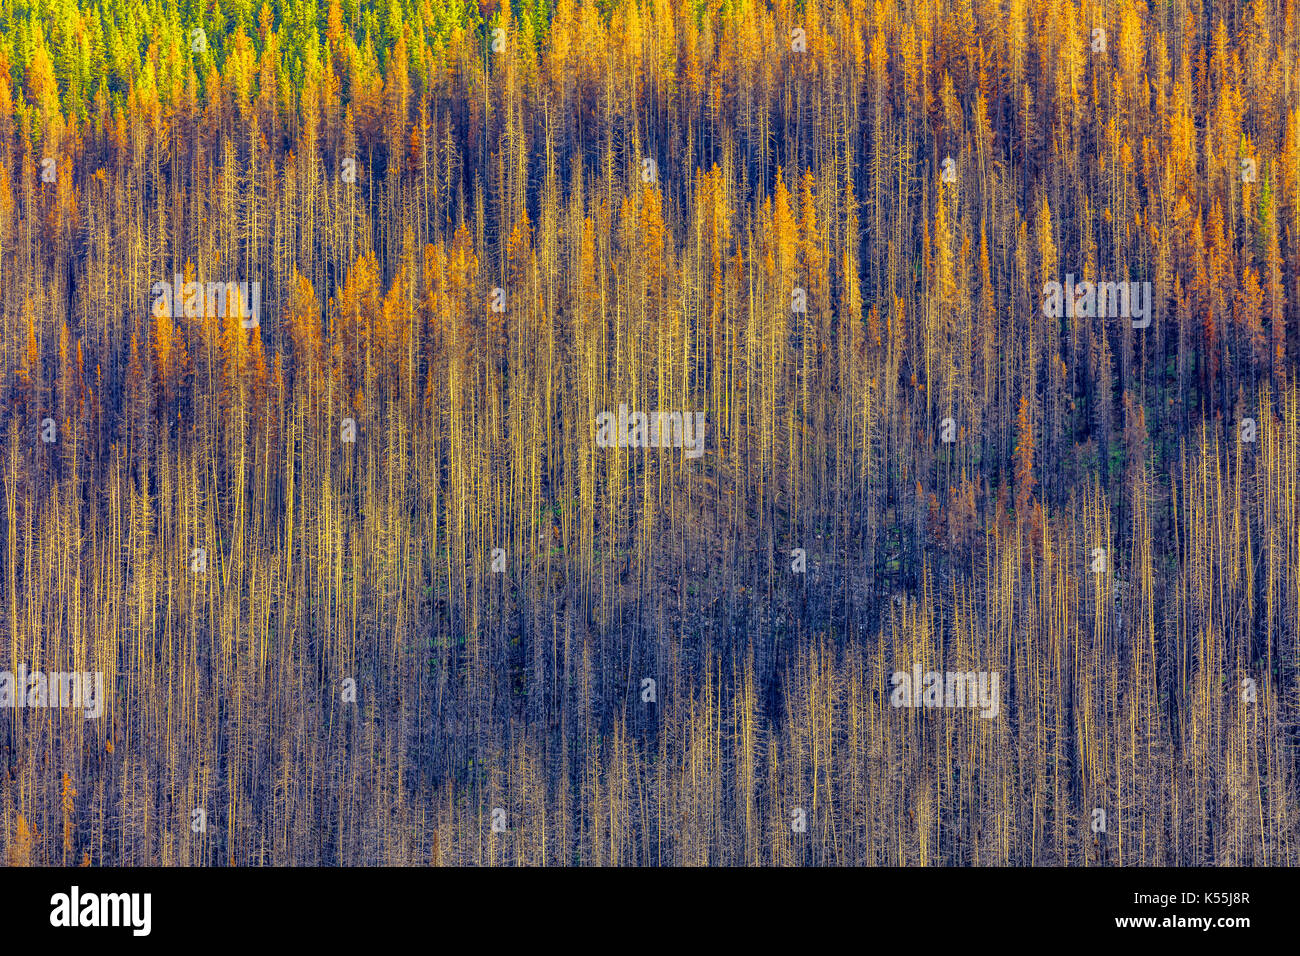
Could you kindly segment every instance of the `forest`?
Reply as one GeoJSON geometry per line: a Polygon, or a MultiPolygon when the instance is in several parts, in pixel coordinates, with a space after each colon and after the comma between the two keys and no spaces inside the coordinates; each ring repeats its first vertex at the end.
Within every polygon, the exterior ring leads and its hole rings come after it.
{"type": "Polygon", "coordinates": [[[1300,28],[1292,0],[0,0],[0,860],[14,866],[802,866],[1300,865],[1300,28]],[[81,709],[27,693],[26,674],[80,674],[81,709]],[[930,674],[948,675],[947,699],[924,699],[930,674]]]}

